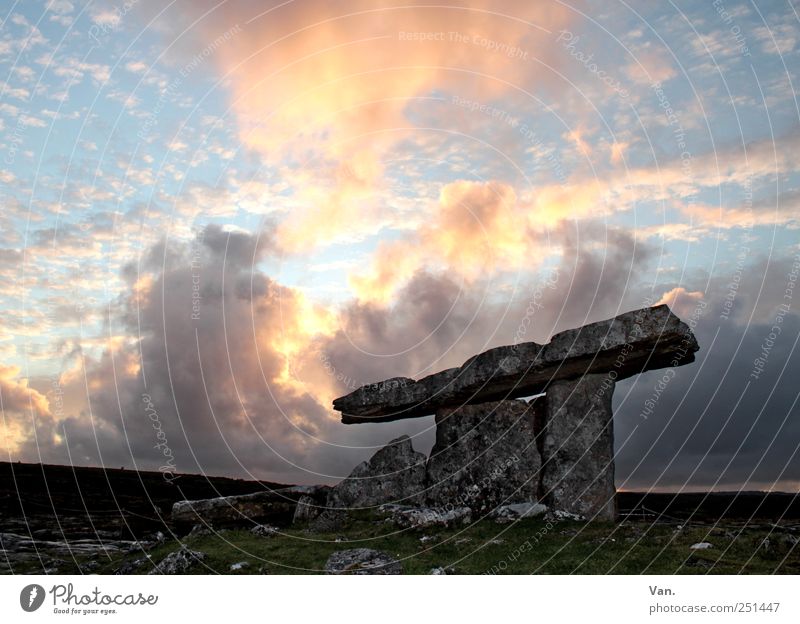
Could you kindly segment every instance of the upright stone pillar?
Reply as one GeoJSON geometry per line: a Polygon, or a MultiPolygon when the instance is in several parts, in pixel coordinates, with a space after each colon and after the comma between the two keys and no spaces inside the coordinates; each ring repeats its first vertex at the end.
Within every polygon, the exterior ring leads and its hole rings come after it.
{"type": "Polygon", "coordinates": [[[439,409],[436,414],[436,441],[427,464],[427,503],[432,506],[466,506],[481,514],[506,504],[536,501],[539,487],[541,461],[536,438],[537,421],[544,419],[544,405],[542,397],[530,401],[510,400],[439,409]]]}
{"type": "Polygon", "coordinates": [[[568,511],[583,516],[587,519],[614,521],[617,513],[615,496],[612,400],[615,383],[607,374],[589,374],[575,380],[554,381],[547,388],[545,402],[544,438],[542,448],[542,469],[541,494],[544,501],[551,509],[568,511]]]}

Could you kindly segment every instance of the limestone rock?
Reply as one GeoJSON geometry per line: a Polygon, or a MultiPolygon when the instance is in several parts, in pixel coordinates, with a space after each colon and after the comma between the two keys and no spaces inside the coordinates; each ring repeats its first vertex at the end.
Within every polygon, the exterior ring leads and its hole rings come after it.
{"type": "Polygon", "coordinates": [[[399,527],[420,529],[438,526],[445,527],[452,527],[471,523],[472,518],[472,510],[468,507],[445,507],[441,508],[419,507],[396,505],[384,505],[379,510],[388,515],[387,520],[399,527]]]}
{"type": "Polygon", "coordinates": [[[575,521],[580,522],[586,520],[585,516],[567,511],[557,509],[550,511],[546,514],[546,518],[549,520],[558,522],[563,521],[575,521]]]}
{"type": "Polygon", "coordinates": [[[258,524],[250,529],[251,533],[259,537],[272,537],[276,535],[280,532],[278,528],[271,525],[266,525],[258,524]]]}
{"type": "Polygon", "coordinates": [[[326,562],[325,569],[326,574],[383,575],[398,575],[404,573],[401,563],[386,553],[368,548],[358,548],[333,553],[326,562]]]}
{"type": "Polygon", "coordinates": [[[185,573],[200,562],[205,559],[205,553],[191,550],[184,546],[179,549],[169,554],[157,564],[155,568],[148,573],[149,575],[162,574],[172,575],[185,573]]]}
{"type": "Polygon", "coordinates": [[[583,516],[590,520],[614,520],[616,516],[616,493],[614,481],[614,465],[612,399],[614,384],[606,375],[588,375],[576,381],[560,381],[552,383],[545,398],[546,410],[542,451],[542,471],[541,490],[544,501],[550,508],[583,516]]]}
{"type": "Polygon", "coordinates": [[[298,501],[292,521],[293,524],[301,524],[310,522],[319,516],[323,509],[313,497],[307,496],[303,496],[298,501]]]}
{"type": "Polygon", "coordinates": [[[211,525],[218,527],[236,525],[249,525],[254,521],[291,519],[295,511],[297,503],[300,499],[310,497],[322,505],[326,499],[329,488],[325,486],[295,486],[273,490],[267,490],[251,494],[190,501],[179,501],[174,504],[172,510],[172,522],[184,526],[192,526],[196,524],[211,525]]]}
{"type": "Polygon", "coordinates": [[[439,410],[436,415],[436,441],[427,464],[427,504],[434,507],[449,505],[466,506],[477,512],[486,512],[504,504],[537,500],[541,462],[536,437],[536,419],[543,419],[543,402],[535,398],[530,404],[520,400],[493,402],[439,410]]]}
{"type": "Polygon", "coordinates": [[[368,508],[387,503],[416,504],[424,498],[425,467],[426,459],[424,454],[414,451],[411,440],[407,435],[392,441],[373,455],[371,459],[358,465],[349,476],[338,484],[331,490],[328,500],[328,507],[341,509],[368,508]]]}
{"type": "Polygon", "coordinates": [[[396,378],[362,387],[333,401],[333,408],[343,413],[342,423],[386,421],[434,414],[440,408],[529,396],[543,392],[555,381],[577,379],[589,374],[605,373],[614,370],[619,380],[648,370],[691,363],[699,347],[690,328],[673,314],[665,304],[622,314],[614,318],[590,324],[556,334],[546,346],[531,342],[494,348],[468,359],[461,367],[449,369],[415,381],[405,378],[396,378]]]}
{"type": "Polygon", "coordinates": [[[429,573],[431,575],[452,575],[456,574],[455,568],[451,566],[444,567],[439,565],[438,567],[432,568],[429,573]]]}
{"type": "Polygon", "coordinates": [[[537,502],[524,502],[515,504],[503,505],[495,509],[491,515],[498,523],[506,523],[515,521],[524,518],[531,518],[547,513],[547,506],[537,502]]]}
{"type": "Polygon", "coordinates": [[[713,547],[711,543],[705,542],[699,542],[701,543],[696,543],[690,546],[690,549],[695,550],[704,550],[709,549],[713,547]]]}

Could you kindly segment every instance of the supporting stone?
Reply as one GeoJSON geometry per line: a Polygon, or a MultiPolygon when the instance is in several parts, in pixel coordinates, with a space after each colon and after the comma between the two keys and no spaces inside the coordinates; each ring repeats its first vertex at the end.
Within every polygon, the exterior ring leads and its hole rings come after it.
{"type": "Polygon", "coordinates": [[[436,507],[454,506],[467,507],[477,512],[489,512],[504,504],[537,501],[541,462],[535,432],[544,412],[544,400],[535,398],[530,403],[520,400],[490,402],[453,408],[444,408],[436,412],[436,441],[427,464],[427,504],[436,507]]]}
{"type": "Polygon", "coordinates": [[[551,509],[571,512],[583,516],[588,520],[601,520],[614,521],[616,517],[616,493],[614,481],[614,464],[612,398],[615,383],[608,375],[597,374],[570,381],[555,381],[547,389],[542,456],[543,463],[540,495],[551,509]]]}
{"type": "Polygon", "coordinates": [[[371,508],[385,504],[419,505],[424,502],[424,492],[426,456],[414,450],[411,439],[406,434],[390,442],[371,457],[357,466],[348,477],[331,489],[328,499],[328,507],[335,509],[371,508]]]}

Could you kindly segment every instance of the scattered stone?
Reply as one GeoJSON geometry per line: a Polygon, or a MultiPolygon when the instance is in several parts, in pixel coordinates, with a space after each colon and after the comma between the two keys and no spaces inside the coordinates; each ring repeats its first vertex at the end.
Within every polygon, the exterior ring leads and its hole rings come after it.
{"type": "Polygon", "coordinates": [[[705,542],[699,542],[701,543],[696,543],[690,546],[690,549],[695,550],[705,550],[713,547],[711,543],[705,542]]]}
{"type": "Polygon", "coordinates": [[[438,542],[440,540],[439,536],[435,535],[425,535],[419,538],[419,540],[421,544],[425,544],[434,543],[438,542]]]}
{"type": "Polygon", "coordinates": [[[140,571],[143,567],[153,565],[148,557],[143,557],[130,561],[126,561],[118,568],[114,572],[115,575],[131,575],[140,571]]]}
{"type": "Polygon", "coordinates": [[[251,533],[259,537],[264,537],[266,538],[274,536],[280,532],[278,528],[274,526],[270,525],[263,525],[259,524],[250,529],[251,533]]]}
{"type": "Polygon", "coordinates": [[[505,540],[501,538],[494,538],[496,539],[489,540],[486,544],[493,545],[500,545],[506,542],[505,541],[505,540]]]}
{"type": "Polygon", "coordinates": [[[662,305],[624,313],[614,318],[557,333],[546,346],[531,342],[493,348],[469,359],[459,368],[452,368],[415,381],[408,378],[395,378],[362,387],[347,395],[334,400],[333,408],[342,413],[342,422],[347,424],[393,420],[429,415],[441,408],[530,396],[548,391],[552,382],[565,379],[577,379],[587,375],[616,371],[616,379],[622,379],[648,370],[691,363],[699,347],[690,328],[671,312],[668,306],[662,305]]]}
{"type": "Polygon", "coordinates": [[[335,552],[328,559],[325,566],[325,573],[330,574],[342,574],[369,575],[373,574],[392,575],[403,574],[403,569],[401,563],[384,552],[366,548],[357,548],[348,550],[335,552]]]}
{"type": "Polygon", "coordinates": [[[238,562],[231,565],[229,569],[231,570],[229,571],[239,571],[246,568],[250,566],[249,562],[245,561],[241,561],[243,562],[238,562]]]}
{"type": "Polygon", "coordinates": [[[150,575],[160,574],[171,575],[183,574],[207,557],[203,552],[191,550],[184,545],[180,549],[169,554],[157,564],[155,568],[147,573],[150,575]]]}
{"type": "Polygon", "coordinates": [[[556,381],[549,386],[545,399],[546,407],[542,453],[543,464],[541,486],[544,502],[551,507],[583,516],[591,520],[616,520],[616,493],[614,481],[614,466],[612,398],[615,382],[605,375],[586,375],[576,381],[556,381]]]}
{"type": "Polygon", "coordinates": [[[543,401],[535,399],[528,403],[522,400],[499,401],[437,410],[436,415],[436,441],[427,464],[427,505],[435,507],[449,505],[466,506],[479,513],[486,512],[508,502],[528,501],[537,499],[541,460],[536,441],[536,420],[544,418],[543,401]]]}
{"type": "Polygon", "coordinates": [[[199,524],[195,524],[192,528],[186,537],[195,537],[211,535],[212,531],[210,527],[199,524]]]}
{"type": "Polygon", "coordinates": [[[428,573],[431,575],[453,575],[456,573],[454,567],[450,566],[444,567],[441,566],[430,569],[432,570],[428,573]]]}
{"type": "Polygon", "coordinates": [[[509,523],[524,518],[536,517],[547,512],[547,506],[537,502],[527,502],[518,504],[502,505],[494,510],[491,515],[497,523],[509,523]]]}
{"type": "Polygon", "coordinates": [[[584,521],[585,519],[583,516],[567,511],[557,509],[551,511],[547,513],[547,519],[554,521],[584,521]]]}
{"type": "Polygon", "coordinates": [[[426,455],[414,451],[411,439],[405,435],[390,442],[376,453],[368,460],[358,465],[348,477],[331,489],[328,499],[328,507],[343,509],[368,508],[388,503],[407,504],[418,504],[423,502],[424,492],[426,455]]]}
{"type": "Polygon", "coordinates": [[[380,511],[389,515],[388,521],[402,528],[425,528],[437,526],[449,527],[471,523],[472,518],[472,511],[469,507],[441,508],[413,507],[396,505],[385,505],[380,508],[380,511]]]}

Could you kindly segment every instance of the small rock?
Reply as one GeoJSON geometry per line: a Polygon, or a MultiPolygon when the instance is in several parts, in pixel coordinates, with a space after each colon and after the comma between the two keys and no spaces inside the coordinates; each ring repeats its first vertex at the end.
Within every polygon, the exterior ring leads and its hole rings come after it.
{"type": "Polygon", "coordinates": [[[699,542],[701,543],[697,543],[690,546],[690,549],[695,550],[705,550],[713,547],[711,543],[705,542],[699,542]]]}
{"type": "Polygon", "coordinates": [[[439,536],[433,535],[425,535],[421,537],[420,537],[419,541],[423,544],[434,543],[439,541],[439,536]]]}
{"type": "Polygon", "coordinates": [[[333,553],[326,562],[325,569],[326,574],[343,574],[366,575],[378,574],[385,575],[398,575],[403,573],[402,564],[387,553],[367,548],[358,548],[333,553]]]}
{"type": "Polygon", "coordinates": [[[206,536],[212,534],[212,530],[207,526],[199,524],[195,524],[192,528],[186,537],[193,537],[206,536]]]}
{"type": "Polygon", "coordinates": [[[451,526],[470,523],[472,519],[472,513],[470,507],[442,508],[412,507],[396,505],[382,505],[379,510],[390,515],[389,521],[402,528],[426,528],[434,526],[451,526]]]}
{"type": "Polygon", "coordinates": [[[151,575],[158,574],[165,574],[172,575],[185,573],[191,568],[206,557],[205,553],[188,549],[186,546],[182,546],[180,549],[169,554],[152,570],[147,573],[151,575]]]}
{"type": "Polygon", "coordinates": [[[243,562],[238,562],[231,565],[229,569],[231,570],[229,571],[238,571],[243,569],[249,567],[249,562],[245,561],[241,561],[243,562]]]}
{"type": "Polygon", "coordinates": [[[146,557],[144,557],[131,561],[124,562],[114,573],[116,575],[128,575],[133,574],[140,570],[144,565],[150,565],[150,560],[146,557]]]}
{"type": "Polygon", "coordinates": [[[525,502],[522,503],[503,505],[497,508],[492,512],[490,517],[494,518],[497,523],[508,523],[518,520],[522,518],[539,516],[547,512],[547,506],[537,502],[525,502]]]}
{"type": "Polygon", "coordinates": [[[271,525],[263,525],[259,524],[250,529],[250,532],[254,535],[261,537],[271,537],[279,533],[279,529],[271,525]]]}
{"type": "Polygon", "coordinates": [[[456,545],[461,545],[466,544],[472,542],[472,538],[468,537],[463,537],[455,540],[454,543],[456,545]]]}
{"type": "Polygon", "coordinates": [[[431,575],[451,575],[455,574],[455,569],[451,566],[443,567],[439,566],[431,569],[429,573],[431,575]]]}
{"type": "Polygon", "coordinates": [[[581,515],[571,512],[557,509],[553,510],[546,515],[549,520],[562,521],[584,521],[585,517],[581,515]]]}

